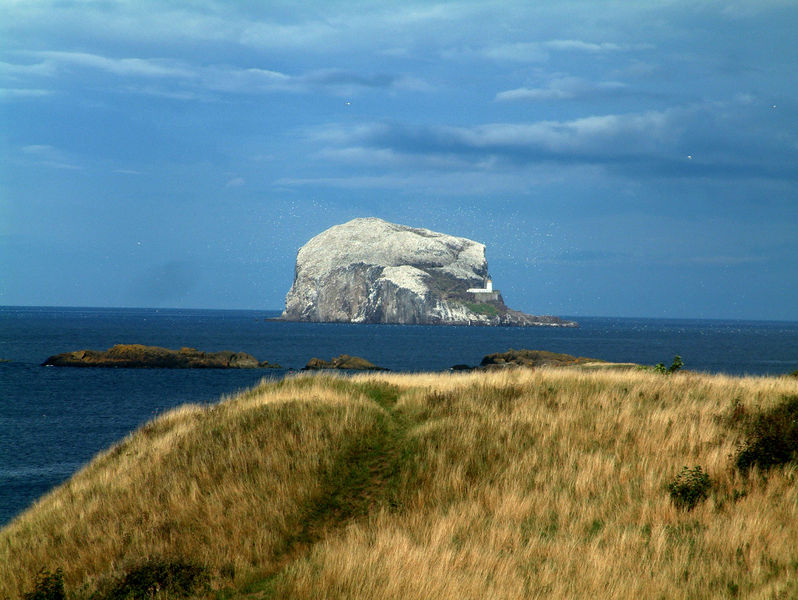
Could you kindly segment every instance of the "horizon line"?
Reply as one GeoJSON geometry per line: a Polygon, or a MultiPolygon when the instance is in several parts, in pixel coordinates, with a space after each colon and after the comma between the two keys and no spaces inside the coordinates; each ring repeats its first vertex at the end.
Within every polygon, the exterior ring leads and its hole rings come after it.
{"type": "MultiPolygon", "coordinates": [[[[262,308],[225,308],[191,307],[141,306],[100,306],[78,305],[54,305],[14,304],[10,305],[0,304],[0,310],[13,309],[81,310],[125,310],[176,311],[215,311],[238,312],[267,312],[282,313],[284,309],[262,308]]],[[[557,315],[559,318],[570,319],[628,319],[706,321],[729,321],[775,323],[793,323],[798,324],[798,319],[737,317],[655,316],[589,315],[557,315]]],[[[394,325],[401,323],[384,323],[394,325]]],[[[335,322],[334,324],[348,324],[335,322]]],[[[347,323],[359,325],[361,323],[347,323]]]]}

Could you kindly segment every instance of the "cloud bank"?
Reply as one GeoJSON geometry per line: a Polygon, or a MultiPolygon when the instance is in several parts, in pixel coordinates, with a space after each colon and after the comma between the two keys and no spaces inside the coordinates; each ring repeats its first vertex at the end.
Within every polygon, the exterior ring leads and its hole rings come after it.
{"type": "Polygon", "coordinates": [[[326,156],[342,161],[401,165],[411,163],[437,169],[450,168],[521,167],[528,164],[593,165],[623,171],[632,176],[683,177],[773,178],[794,181],[798,179],[794,165],[798,158],[798,136],[786,133],[778,138],[763,137],[757,128],[741,129],[735,126],[744,116],[750,121],[753,117],[745,113],[762,111],[762,105],[746,98],[726,103],[706,103],[657,111],[589,116],[570,120],[500,123],[462,127],[385,122],[363,124],[353,127],[333,125],[309,133],[313,139],[324,146],[326,156]]]}

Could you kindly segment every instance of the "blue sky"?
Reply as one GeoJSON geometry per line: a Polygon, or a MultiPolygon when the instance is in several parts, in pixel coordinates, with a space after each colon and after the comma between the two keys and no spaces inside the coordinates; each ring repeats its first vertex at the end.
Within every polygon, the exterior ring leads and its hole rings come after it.
{"type": "Polygon", "coordinates": [[[491,274],[509,306],[535,314],[798,320],[798,5],[794,1],[492,2],[225,2],[0,0],[0,305],[135,306],[281,309],[292,280],[296,250],[314,234],[356,217],[373,216],[471,238],[486,244],[491,274]]]}

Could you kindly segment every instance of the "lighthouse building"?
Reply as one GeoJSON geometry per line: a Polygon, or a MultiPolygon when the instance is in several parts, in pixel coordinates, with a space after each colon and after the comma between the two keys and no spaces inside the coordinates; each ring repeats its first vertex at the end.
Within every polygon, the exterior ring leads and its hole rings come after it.
{"type": "Polygon", "coordinates": [[[473,294],[476,300],[481,302],[494,301],[498,301],[500,290],[493,290],[492,280],[489,276],[485,279],[484,288],[469,288],[466,292],[473,294]]]}

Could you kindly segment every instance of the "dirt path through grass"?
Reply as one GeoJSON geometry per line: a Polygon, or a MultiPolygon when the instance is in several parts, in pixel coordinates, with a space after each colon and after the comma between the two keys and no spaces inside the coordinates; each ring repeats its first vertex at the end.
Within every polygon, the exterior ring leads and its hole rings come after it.
{"type": "Polygon", "coordinates": [[[407,434],[409,426],[405,418],[394,410],[401,391],[397,386],[378,381],[356,382],[342,380],[333,384],[345,387],[354,395],[362,395],[379,405],[383,410],[369,435],[352,438],[340,450],[331,467],[321,472],[322,483],[320,492],[310,499],[302,514],[297,530],[286,538],[285,543],[275,554],[274,567],[269,573],[250,582],[231,595],[228,590],[219,594],[220,598],[239,597],[269,597],[276,582],[287,567],[311,552],[314,545],[347,525],[352,520],[365,517],[372,511],[381,508],[398,509],[398,488],[402,468],[410,463],[408,459],[412,453],[412,445],[407,434]]]}

